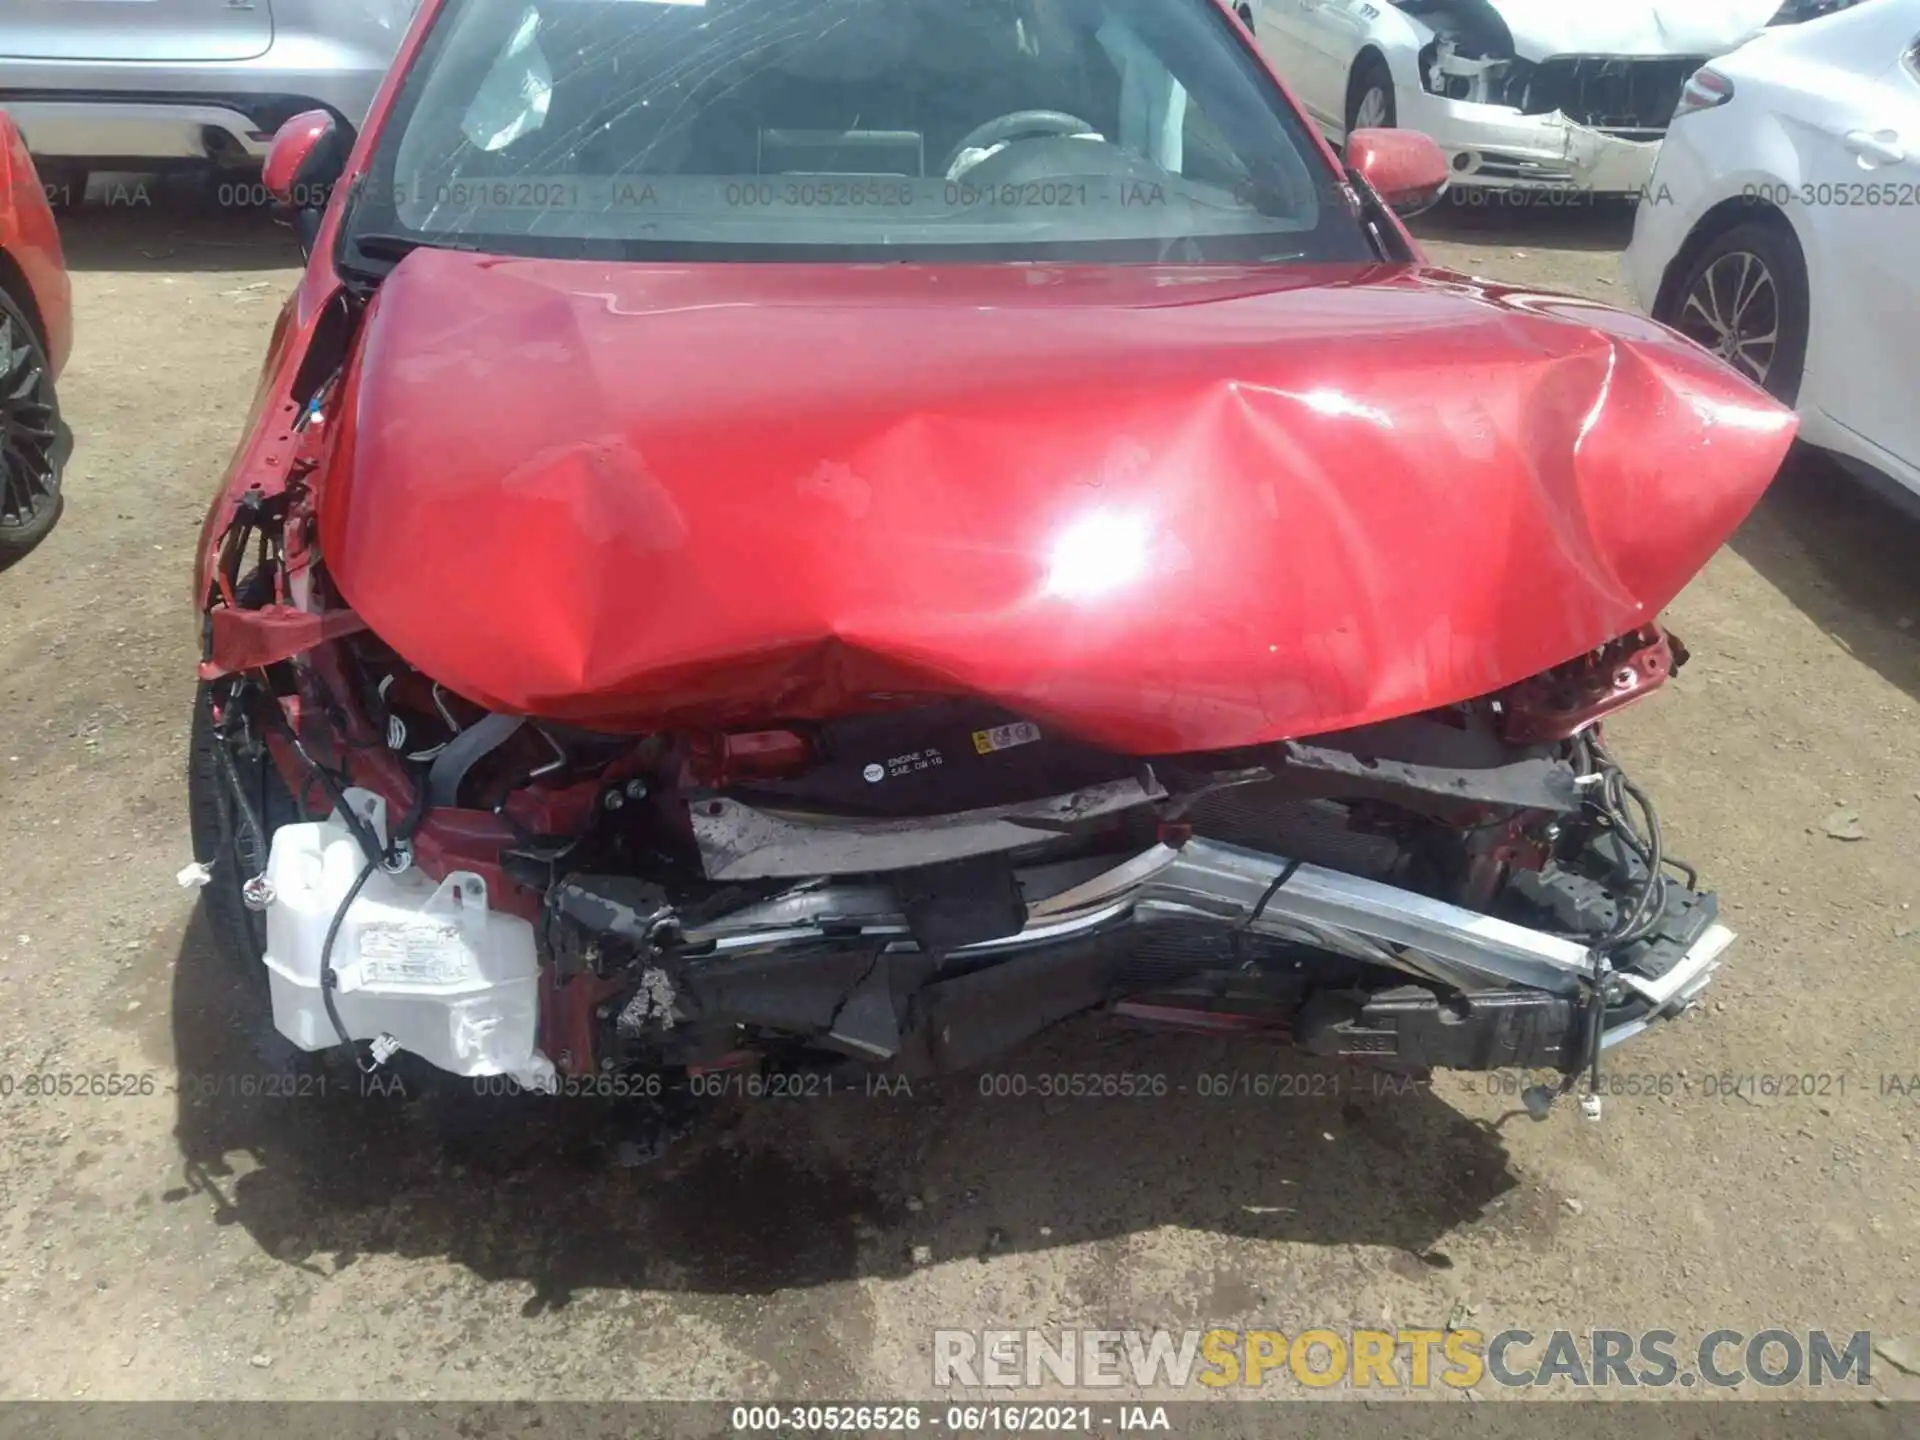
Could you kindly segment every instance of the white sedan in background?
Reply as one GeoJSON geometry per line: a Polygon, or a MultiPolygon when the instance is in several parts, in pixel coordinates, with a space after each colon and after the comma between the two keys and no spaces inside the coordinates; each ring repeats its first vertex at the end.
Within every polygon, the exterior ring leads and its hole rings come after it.
{"type": "Polygon", "coordinates": [[[1649,313],[1711,349],[1801,412],[1803,440],[1920,493],[1920,0],[1866,0],[1851,9],[1767,33],[1692,77],[1637,215],[1625,268],[1638,300],[1649,313]]]}
{"type": "Polygon", "coordinates": [[[1386,126],[1423,131],[1436,139],[1449,158],[1454,188],[1637,194],[1645,183],[1687,77],[1700,66],[1757,34],[1782,10],[1782,0],[1236,0],[1233,6],[1281,77],[1336,144],[1355,128],[1386,126]]]}

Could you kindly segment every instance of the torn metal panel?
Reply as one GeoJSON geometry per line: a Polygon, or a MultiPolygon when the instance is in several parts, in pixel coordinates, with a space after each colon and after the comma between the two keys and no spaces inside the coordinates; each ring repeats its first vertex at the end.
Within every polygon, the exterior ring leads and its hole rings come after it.
{"type": "MultiPolygon", "coordinates": [[[[1158,844],[1067,890],[1028,903],[1025,925],[1015,934],[954,949],[949,961],[982,959],[1104,934],[1133,925],[1240,925],[1258,933],[1470,990],[1517,983],[1564,994],[1577,989],[1591,973],[1591,957],[1585,946],[1386,884],[1229,845],[1194,838],[1178,848],[1158,844]]],[[[911,947],[910,928],[889,887],[820,884],[684,929],[685,943],[718,957],[803,951],[829,940],[847,946],[886,945],[911,947]]]]}
{"type": "Polygon", "coordinates": [[[270,605],[255,609],[221,607],[211,611],[211,657],[199,666],[200,679],[206,680],[268,666],[304,653],[324,643],[366,630],[366,622],[351,610],[308,611],[285,605],[270,605]]]}
{"type": "Polygon", "coordinates": [[[884,1061],[898,1053],[901,1043],[900,1017],[893,992],[890,963],[887,956],[881,954],[839,1007],[826,1037],[828,1041],[863,1059],[884,1061]]]}
{"type": "Polygon", "coordinates": [[[1500,103],[1493,83],[1495,78],[1504,76],[1511,66],[1507,57],[1479,55],[1462,51],[1460,40],[1451,36],[1442,36],[1436,41],[1434,53],[1428,72],[1430,77],[1438,77],[1432,86],[1439,94],[1479,104],[1500,103]]]}
{"type": "Polygon", "coordinates": [[[912,998],[910,1042],[900,1066],[906,1073],[951,1073],[973,1068],[1056,1022],[1099,1005],[1107,996],[1116,963],[1111,948],[1095,940],[1026,955],[925,987],[912,998]]]}
{"type": "Polygon", "coordinates": [[[910,930],[922,950],[938,957],[965,946],[1017,934],[1027,919],[1024,899],[1010,861],[1003,855],[988,855],[926,868],[896,872],[892,881],[910,930]]]}
{"type": "MultiPolygon", "coordinates": [[[[694,1025],[719,1020],[731,1025],[763,1026],[793,1034],[826,1036],[834,1029],[850,999],[874,970],[878,947],[777,951],[684,967],[678,982],[678,1000],[684,1012],[683,1023],[694,1025]]],[[[848,1019],[848,1035],[875,1045],[882,1032],[866,1009],[870,999],[848,1019]]]]}
{"type": "Polygon", "coordinates": [[[874,819],[768,811],[725,796],[699,800],[691,806],[691,823],[707,878],[714,880],[883,872],[912,869],[1020,848],[1057,836],[1087,822],[1114,816],[1169,797],[1166,789],[1147,771],[1143,775],[1040,800],[940,816],[874,819]]]}
{"type": "Polygon", "coordinates": [[[669,972],[658,966],[650,966],[642,971],[639,984],[619,1015],[617,1023],[622,1033],[640,1033],[652,1027],[667,1031],[675,1026],[675,992],[669,972]]]}
{"type": "Polygon", "coordinates": [[[668,904],[666,894],[660,886],[629,876],[578,874],[553,887],[546,902],[556,916],[572,922],[589,934],[613,936],[625,942],[632,953],[652,957],[664,939],[677,937],[674,909],[668,904]]]}
{"type": "Polygon", "coordinates": [[[1563,813],[1577,809],[1581,803],[1572,767],[1559,756],[1522,754],[1502,746],[1497,738],[1480,730],[1458,728],[1418,717],[1301,741],[1284,742],[1280,748],[1287,777],[1318,775],[1330,781],[1325,793],[1405,800],[1410,795],[1455,802],[1468,802],[1563,813]]]}

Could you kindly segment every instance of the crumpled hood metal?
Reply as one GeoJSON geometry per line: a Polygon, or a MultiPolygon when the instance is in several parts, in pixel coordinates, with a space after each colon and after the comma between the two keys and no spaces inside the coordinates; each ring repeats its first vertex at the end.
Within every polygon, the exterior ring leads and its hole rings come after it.
{"type": "Polygon", "coordinates": [[[909,696],[970,693],[1132,754],[1212,749],[1338,729],[1474,697],[1539,672],[1648,621],[1699,569],[1758,499],[1790,445],[1794,417],[1707,354],[1651,322],[1582,300],[1512,291],[1408,266],[1365,269],[984,266],[602,265],[417,251],[382,285],[337,407],[335,446],[319,498],[323,555],[347,601],[413,665],[485,706],[616,730],[822,717],[909,696]]]}
{"type": "Polygon", "coordinates": [[[1728,52],[1760,32],[1778,11],[1782,0],[1481,0],[1507,23],[1518,57],[1537,62],[1561,55],[1654,56],[1716,56],[1728,52]]]}

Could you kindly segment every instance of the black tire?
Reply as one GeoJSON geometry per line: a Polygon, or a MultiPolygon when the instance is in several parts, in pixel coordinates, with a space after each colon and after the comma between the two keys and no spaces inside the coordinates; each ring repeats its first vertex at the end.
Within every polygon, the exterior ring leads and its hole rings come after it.
{"type": "Polygon", "coordinates": [[[58,398],[48,356],[40,335],[20,304],[0,289],[0,568],[13,563],[33,549],[57,523],[61,507],[60,487],[65,458],[58,398]]]}
{"type": "Polygon", "coordinates": [[[1345,134],[1349,135],[1360,126],[1360,118],[1367,109],[1366,101],[1370,95],[1377,95],[1377,111],[1382,117],[1374,128],[1396,128],[1397,112],[1392,75],[1385,61],[1377,55],[1369,53],[1356,62],[1349,81],[1345,118],[1345,134]]]}
{"type": "Polygon", "coordinates": [[[1717,355],[1787,405],[1795,404],[1804,372],[1809,329],[1809,291],[1804,259],[1797,241],[1783,220],[1761,219],[1741,223],[1710,240],[1693,258],[1676,285],[1671,286],[1656,317],[1717,355]]]}
{"type": "Polygon", "coordinates": [[[190,731],[188,790],[192,846],[195,860],[210,867],[212,878],[199,895],[214,941],[224,959],[247,984],[266,993],[266,973],[262,962],[266,940],[264,916],[247,908],[241,895],[244,881],[264,871],[273,829],[298,817],[294,799],[265,755],[250,760],[234,754],[214,730],[211,687],[203,683],[198,689],[190,731]],[[220,749],[228,749],[234,772],[265,834],[256,837],[241,810],[221,762],[220,749]]]}

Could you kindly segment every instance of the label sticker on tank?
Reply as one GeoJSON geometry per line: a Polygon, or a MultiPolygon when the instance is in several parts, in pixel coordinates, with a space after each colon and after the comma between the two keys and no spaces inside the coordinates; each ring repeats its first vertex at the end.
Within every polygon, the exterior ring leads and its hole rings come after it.
{"type": "Polygon", "coordinates": [[[944,763],[944,758],[937,749],[929,747],[924,749],[889,758],[883,763],[870,763],[864,767],[863,776],[868,783],[878,783],[885,780],[935,768],[944,763]]]}
{"type": "Polygon", "coordinates": [[[971,737],[976,750],[981,756],[1040,740],[1042,736],[1039,726],[1025,721],[1012,723],[974,732],[971,737]]]}
{"type": "Polygon", "coordinates": [[[439,921],[372,923],[361,930],[358,946],[360,977],[363,986],[441,984],[458,983],[468,977],[471,959],[459,924],[439,921]]]}

